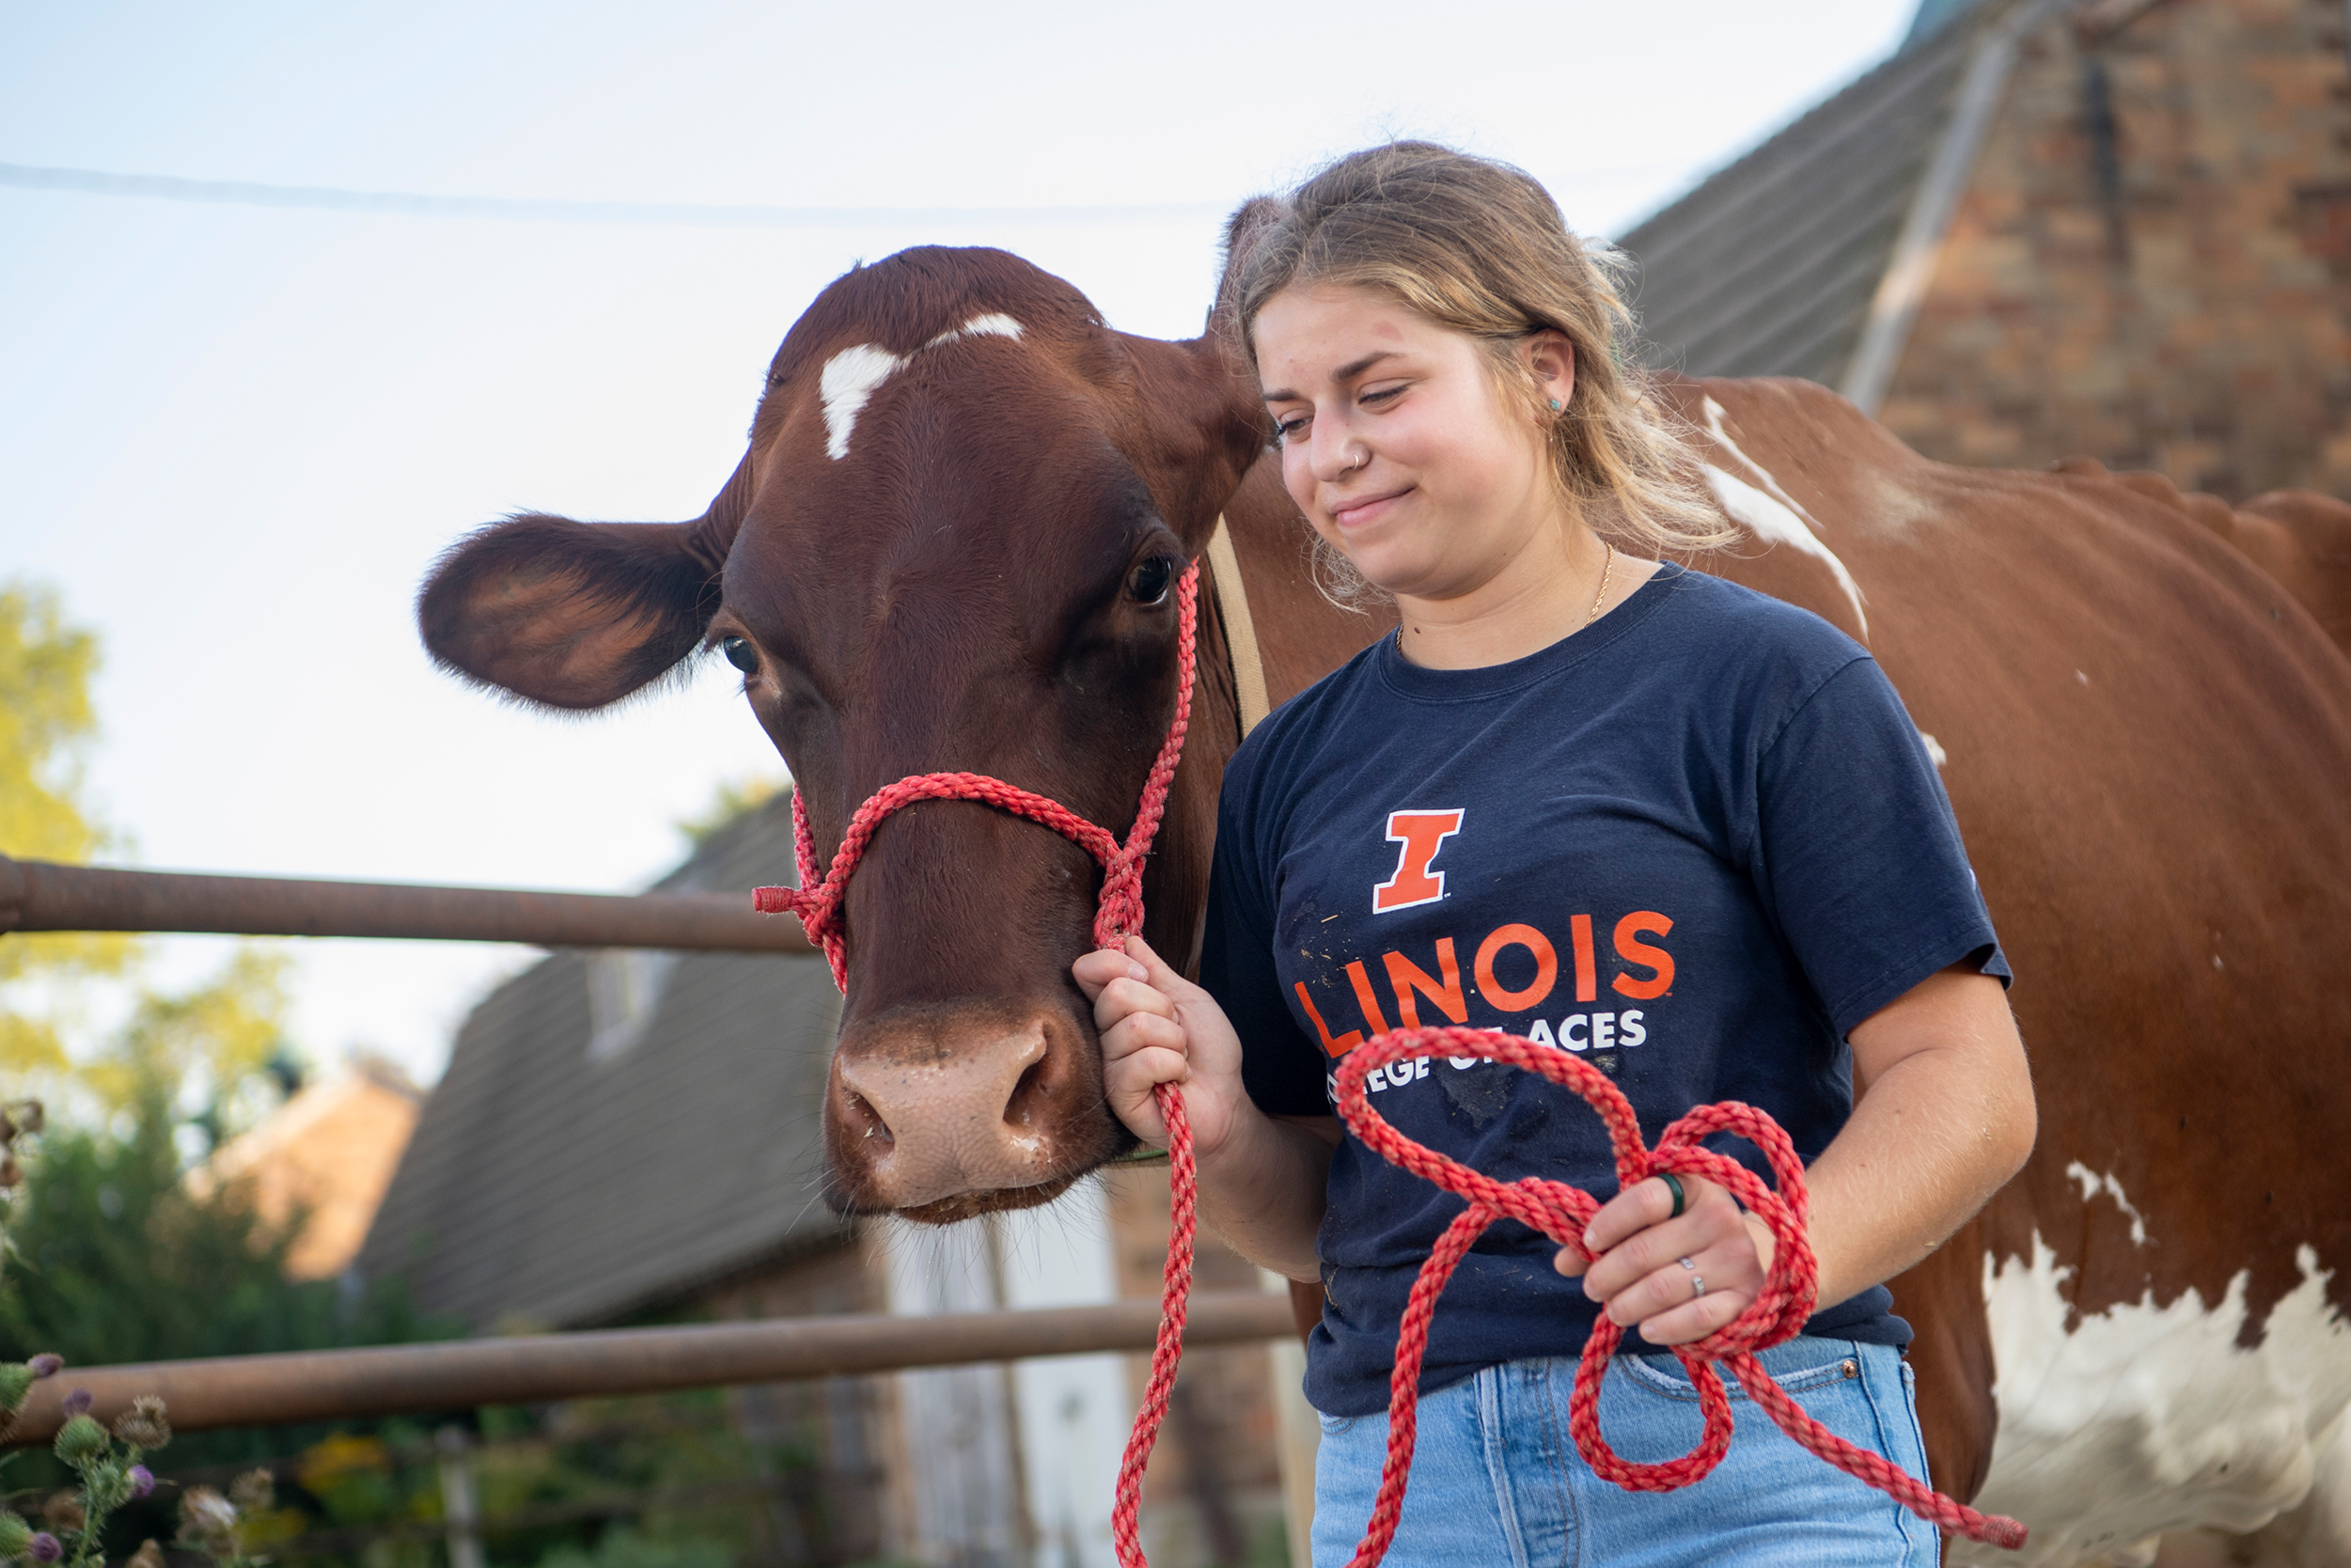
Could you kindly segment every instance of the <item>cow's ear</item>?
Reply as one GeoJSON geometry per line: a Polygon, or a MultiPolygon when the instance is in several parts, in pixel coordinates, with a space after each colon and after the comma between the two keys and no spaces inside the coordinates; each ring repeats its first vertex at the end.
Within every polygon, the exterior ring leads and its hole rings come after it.
{"type": "Polygon", "coordinates": [[[437,562],[419,593],[417,613],[424,642],[437,662],[455,672],[545,706],[568,710],[598,709],[631,694],[675,667],[695,650],[717,606],[723,552],[714,557],[707,521],[688,524],[589,524],[533,513],[491,525],[458,542],[437,562]]]}
{"type": "Polygon", "coordinates": [[[1289,213],[1286,204],[1275,197],[1260,196],[1249,199],[1228,219],[1222,243],[1222,262],[1216,298],[1210,316],[1210,331],[1226,333],[1238,350],[1238,301],[1240,274],[1260,243],[1289,213]]]}

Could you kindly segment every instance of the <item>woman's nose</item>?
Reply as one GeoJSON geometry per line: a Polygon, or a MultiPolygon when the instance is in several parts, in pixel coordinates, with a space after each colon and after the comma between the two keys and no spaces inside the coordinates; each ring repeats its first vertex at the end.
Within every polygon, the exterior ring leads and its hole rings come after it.
{"type": "Polygon", "coordinates": [[[1368,456],[1358,436],[1341,424],[1318,417],[1312,429],[1310,456],[1312,472],[1317,479],[1325,482],[1335,482],[1362,466],[1368,456]]]}

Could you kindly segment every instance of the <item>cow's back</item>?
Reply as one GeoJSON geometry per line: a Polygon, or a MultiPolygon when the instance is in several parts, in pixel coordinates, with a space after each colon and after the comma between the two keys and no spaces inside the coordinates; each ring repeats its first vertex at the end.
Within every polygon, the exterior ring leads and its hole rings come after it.
{"type": "Polygon", "coordinates": [[[1939,1257],[1896,1284],[1899,1305],[1915,1318],[1939,1480],[1973,1492],[1989,1450],[1983,1380],[1998,1359],[2001,1452],[1983,1502],[2024,1514],[2117,1512],[2146,1479],[2120,1474],[2158,1461],[2186,1467],[2168,1482],[2176,1501],[2240,1497],[2246,1525],[2292,1477],[2246,1478],[2269,1463],[2216,1441],[2203,1474],[2172,1429],[2269,1421],[2281,1473],[2351,1395],[2351,1345],[2339,1335],[2351,1282],[2351,1205],[2333,1142],[2351,1115],[2351,662],[2284,586],[2184,507],[2105,475],[1974,471],[1926,462],[1833,394],[1795,381],[1676,384],[1693,419],[1720,432],[1711,455],[1729,510],[1798,510],[1825,547],[1743,545],[1700,564],[1814,609],[1864,637],[1932,745],[2016,977],[2012,997],[2034,1063],[2042,1137],[2030,1165],[1939,1257]],[[2320,1356],[2295,1372],[2305,1409],[2287,1419],[2256,1386],[2271,1374],[2242,1354],[2265,1337],[2320,1356]],[[2100,1409],[2086,1384],[2092,1352],[2119,1356],[2100,1409]],[[2166,1345],[2167,1368],[2129,1355],[2133,1335],[2166,1345]]]}

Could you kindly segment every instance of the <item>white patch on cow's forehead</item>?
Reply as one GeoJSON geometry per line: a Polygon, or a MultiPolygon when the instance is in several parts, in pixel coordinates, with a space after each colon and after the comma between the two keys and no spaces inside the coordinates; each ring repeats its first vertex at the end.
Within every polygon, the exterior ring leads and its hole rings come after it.
{"type": "Polygon", "coordinates": [[[1869,633],[1861,590],[1842,562],[1822,539],[1815,520],[1781,488],[1774,477],[1741,449],[1724,429],[1724,410],[1715,400],[1706,397],[1701,403],[1709,432],[1721,448],[1749,473],[1756,482],[1752,485],[1710,463],[1704,465],[1708,484],[1725,513],[1766,541],[1785,543],[1826,563],[1851,604],[1864,640],[1869,633]]]}
{"type": "Polygon", "coordinates": [[[847,456],[856,416],[875,389],[904,363],[901,357],[873,344],[861,344],[837,353],[827,362],[820,375],[820,390],[827,431],[827,456],[838,461],[847,456]]]}
{"type": "MultiPolygon", "coordinates": [[[[906,363],[909,356],[901,356],[869,342],[841,351],[828,361],[820,374],[820,393],[826,425],[828,456],[837,462],[848,454],[856,417],[877,388],[906,363]]],[[[993,312],[975,316],[962,325],[940,334],[921,346],[925,349],[939,347],[964,338],[995,336],[1019,340],[1024,333],[1020,323],[1007,314],[993,312]]]]}
{"type": "Polygon", "coordinates": [[[2134,1246],[2144,1247],[2150,1245],[2147,1228],[2143,1217],[2127,1198],[2118,1179],[2112,1175],[2093,1172],[2083,1162],[2076,1161],[2069,1164],[2066,1172],[2068,1179],[2080,1184],[2085,1206],[2103,1190],[2130,1220],[2134,1246]]]}
{"type": "Polygon", "coordinates": [[[2203,1527],[2236,1533],[2256,1529],[2347,1472],[2332,1450],[2343,1437],[2351,1396],[2351,1328],[2326,1298],[2327,1272],[2310,1247],[2296,1248],[2302,1282],[2271,1308],[2257,1349],[2239,1348],[2249,1273],[2239,1272],[2216,1305],[2192,1291],[2161,1307],[2149,1295],[2067,1325],[2069,1309],[2061,1287],[2070,1275],[2036,1233],[2031,1261],[1984,1259],[1983,1282],[1997,1376],[1998,1433],[1991,1472],[1974,1506],[2022,1519],[2032,1533],[2018,1554],[1953,1540],[1952,1563],[2041,1565],[2150,1562],[2159,1536],[2203,1527]]]}

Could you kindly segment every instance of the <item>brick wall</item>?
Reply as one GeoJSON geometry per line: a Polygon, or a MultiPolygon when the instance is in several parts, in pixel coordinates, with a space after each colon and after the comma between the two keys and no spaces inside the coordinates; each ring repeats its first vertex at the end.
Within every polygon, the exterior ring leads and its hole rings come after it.
{"type": "Polygon", "coordinates": [[[2185,487],[2242,499],[2264,490],[2299,485],[2351,498],[2351,73],[2346,73],[2343,0],[2163,0],[2142,8],[2108,1],[2090,14],[2127,18],[2102,35],[2053,22],[2026,41],[1879,417],[1924,454],[1967,464],[2033,466],[2071,454],[2093,455],[2113,467],[2158,469],[2185,487]]]}

